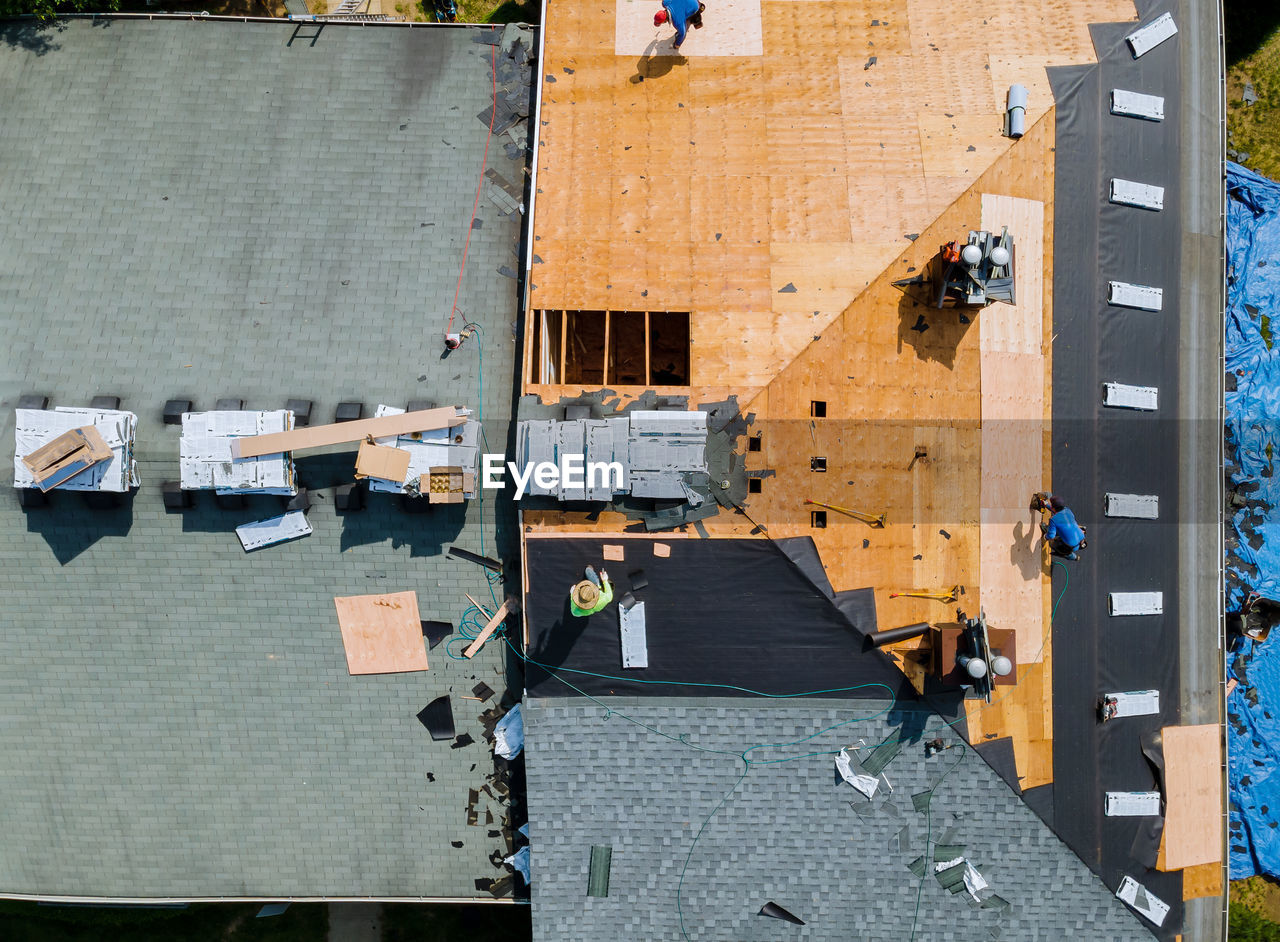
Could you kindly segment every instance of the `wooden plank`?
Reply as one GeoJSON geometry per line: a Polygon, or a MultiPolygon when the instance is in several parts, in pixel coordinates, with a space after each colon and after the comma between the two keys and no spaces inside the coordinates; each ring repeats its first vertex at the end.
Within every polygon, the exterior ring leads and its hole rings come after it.
{"type": "Polygon", "coordinates": [[[391,673],[427,670],[429,666],[421,626],[416,592],[406,592],[334,598],[350,674],[391,673]]]}
{"type": "Polygon", "coordinates": [[[509,611],[509,601],[504,601],[472,643],[463,652],[464,657],[472,659],[506,617],[509,611]]]}
{"type": "Polygon", "coordinates": [[[1213,862],[1183,868],[1183,900],[1212,897],[1220,898],[1223,891],[1223,866],[1221,862],[1213,862]]]}
{"type": "Polygon", "coordinates": [[[1164,837],[1164,869],[1175,870],[1207,863],[1219,863],[1223,857],[1221,842],[1223,803],[1221,760],[1221,730],[1215,723],[1196,726],[1173,726],[1162,729],[1166,802],[1164,837]]]}
{"type": "Polygon", "coordinates": [[[466,421],[466,417],[457,415],[453,406],[332,424],[297,428],[290,431],[235,438],[231,443],[232,458],[247,458],[324,446],[364,441],[367,437],[382,438],[461,425],[466,421]]]}

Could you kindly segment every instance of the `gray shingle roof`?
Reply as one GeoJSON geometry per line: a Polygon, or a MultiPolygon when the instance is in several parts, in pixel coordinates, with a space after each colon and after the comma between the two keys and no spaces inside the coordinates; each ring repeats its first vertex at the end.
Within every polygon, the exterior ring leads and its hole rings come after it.
{"type": "Polygon", "coordinates": [[[525,707],[535,942],[681,938],[680,916],[691,940],[850,939],[878,942],[973,940],[1149,939],[1151,933],[933,712],[894,711],[890,702],[817,700],[716,704],[690,699],[587,699],[527,701],[525,707]],[[922,741],[909,741],[886,768],[893,794],[869,801],[836,777],[832,751],[860,740],[873,747],[895,730],[910,729],[925,720],[922,740],[940,736],[955,748],[926,759],[922,741]],[[962,854],[976,866],[1009,911],[994,902],[982,907],[963,893],[951,895],[931,873],[922,882],[907,866],[923,853],[931,866],[936,856],[962,854]],[[592,844],[613,847],[609,897],[587,898],[587,872],[592,844]],[[756,914],[770,900],[807,922],[805,929],[756,914]],[[755,743],[796,742],[794,746],[753,750],[747,775],[739,754],[755,743]],[[926,817],[912,802],[937,782],[926,817]],[[768,760],[822,753],[781,763],[768,760]],[[912,935],[918,893],[920,914],[912,935]]]}
{"type": "MultiPolygon", "coordinates": [[[[332,596],[416,589],[424,619],[458,619],[468,593],[489,597],[482,568],[440,555],[450,542],[481,551],[480,506],[406,515],[390,500],[343,519],[323,490],[311,509],[312,537],[244,555],[231,528],[267,513],[217,510],[208,494],[184,515],[164,512],[158,486],[177,477],[178,432],[159,421],[164,400],[185,395],[207,409],[221,396],[243,396],[252,407],[281,408],[291,396],[315,399],[313,423],[329,421],[340,399],[403,405],[413,397],[478,406],[477,342],[442,361],[440,337],[452,299],[488,129],[475,116],[491,102],[490,46],[472,43],[469,30],[325,28],[316,43],[290,39],[294,25],[77,20],[37,35],[9,26],[0,38],[0,260],[0,442],[13,443],[13,406],[19,393],[45,392],[58,404],[84,404],[96,393],[119,395],[140,420],[137,448],[143,487],[129,509],[87,512],[67,493],[51,509],[23,513],[11,491],[0,498],[0,892],[118,896],[322,895],[477,896],[474,879],[499,875],[487,857],[502,842],[465,823],[468,793],[493,766],[473,702],[454,699],[455,720],[478,744],[456,750],[430,739],[413,715],[439,693],[467,694],[478,679],[505,690],[501,644],[464,666],[434,649],[429,673],[348,677],[332,596]]],[[[496,273],[513,262],[519,223],[482,198],[459,303],[483,327],[484,425],[489,443],[505,442],[513,373],[515,282],[496,273]]],[[[350,459],[300,459],[303,480],[350,479],[350,459]]],[[[521,175],[496,138],[488,162],[513,181],[521,175]]],[[[484,552],[494,556],[493,501],[484,502],[484,552]]]]}

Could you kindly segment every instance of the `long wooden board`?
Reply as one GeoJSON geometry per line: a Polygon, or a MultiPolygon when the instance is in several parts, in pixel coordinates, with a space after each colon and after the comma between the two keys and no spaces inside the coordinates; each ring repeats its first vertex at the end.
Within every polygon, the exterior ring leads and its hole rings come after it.
{"type": "Polygon", "coordinates": [[[1196,726],[1166,727],[1161,731],[1165,764],[1166,804],[1163,869],[1171,870],[1222,861],[1221,831],[1223,807],[1220,728],[1215,723],[1196,726]]]}
{"type": "Polygon", "coordinates": [[[472,643],[463,652],[465,658],[472,658],[480,649],[506,617],[509,611],[509,602],[504,601],[472,643]]]}
{"type": "Polygon", "coordinates": [[[362,441],[368,437],[381,438],[450,427],[463,424],[467,417],[457,415],[453,406],[326,425],[298,428],[288,431],[236,438],[231,441],[232,458],[249,458],[289,451],[362,441]]]}

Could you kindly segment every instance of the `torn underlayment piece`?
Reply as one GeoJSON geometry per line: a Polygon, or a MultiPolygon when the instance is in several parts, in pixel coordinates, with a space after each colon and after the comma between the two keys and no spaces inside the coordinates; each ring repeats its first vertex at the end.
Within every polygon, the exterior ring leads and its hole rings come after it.
{"type": "MultiPolygon", "coordinates": [[[[373,439],[376,445],[399,451],[407,456],[406,469],[390,478],[374,475],[369,480],[370,492],[400,493],[412,496],[427,496],[430,503],[453,503],[475,498],[479,460],[481,423],[470,418],[469,410],[456,408],[457,425],[373,439]]],[[[380,404],[375,411],[375,418],[381,418],[406,414],[404,409],[380,404]]]]}
{"type": "Polygon", "coordinates": [[[619,617],[622,664],[625,669],[640,669],[648,667],[648,659],[645,614],[645,602],[639,601],[627,606],[619,605],[618,613],[619,617]]]}
{"type": "Polygon", "coordinates": [[[238,526],[235,531],[245,551],[250,551],[274,544],[291,540],[310,535],[312,529],[303,511],[295,510],[279,516],[238,526]]]}
{"type": "Polygon", "coordinates": [[[1103,404],[1108,407],[1130,409],[1146,411],[1155,411],[1158,407],[1158,387],[1135,386],[1112,382],[1104,383],[1104,399],[1103,404]]]}
{"type": "Polygon", "coordinates": [[[1163,293],[1161,288],[1152,286],[1115,281],[1109,281],[1108,286],[1108,301],[1111,305],[1155,312],[1161,311],[1163,306],[1163,293]]]}
{"type": "Polygon", "coordinates": [[[1158,519],[1159,513],[1159,500],[1158,495],[1153,495],[1118,493],[1106,493],[1104,500],[1104,512],[1106,516],[1117,518],[1150,519],[1158,519]]]}
{"type": "Polygon", "coordinates": [[[183,490],[213,489],[220,494],[275,494],[293,496],[297,491],[292,454],[285,452],[240,459],[232,456],[232,443],[239,438],[291,430],[294,424],[294,414],[287,410],[266,411],[218,411],[183,414],[180,444],[180,481],[183,490]]]}
{"type": "Polygon", "coordinates": [[[1154,121],[1162,121],[1164,117],[1164,97],[1151,95],[1114,88],[1111,93],[1111,114],[1133,117],[1154,121]]]}
{"type": "Polygon", "coordinates": [[[530,872],[530,848],[527,846],[521,848],[509,857],[504,858],[504,863],[511,866],[520,873],[526,885],[531,885],[530,872]]]}
{"type": "Polygon", "coordinates": [[[1159,791],[1139,792],[1124,792],[1108,791],[1105,796],[1104,809],[1105,816],[1148,816],[1161,814],[1161,795],[1159,791]]]}
{"type": "Polygon", "coordinates": [[[494,728],[495,754],[507,759],[516,758],[524,748],[524,731],[521,707],[517,702],[498,723],[494,728]]]}
{"type": "Polygon", "coordinates": [[[959,879],[946,881],[948,887],[963,882],[964,889],[968,892],[975,902],[981,902],[979,892],[990,887],[976,868],[963,855],[952,859],[934,863],[933,869],[936,876],[948,872],[954,872],[959,879]]]}
{"type": "Polygon", "coordinates": [[[1109,592],[1108,603],[1109,614],[1113,616],[1146,615],[1158,615],[1163,613],[1163,593],[1159,591],[1140,591],[1136,592],[1109,592]]]}
{"type": "Polygon", "coordinates": [[[1177,28],[1170,12],[1165,12],[1150,23],[1129,34],[1125,38],[1130,47],[1134,60],[1140,57],[1174,36],[1177,32],[1177,28]]]}
{"type": "Polygon", "coordinates": [[[108,453],[96,451],[94,460],[80,465],[79,459],[88,455],[66,454],[67,462],[59,467],[49,468],[51,474],[44,479],[44,489],[55,487],[65,490],[126,492],[140,483],[133,451],[138,416],[133,413],[116,410],[60,407],[52,410],[15,409],[15,442],[14,487],[27,488],[40,486],[33,471],[24,461],[72,430],[92,428],[108,453]]]}
{"type": "Polygon", "coordinates": [[[1120,692],[1103,694],[1100,704],[1100,719],[1105,722],[1112,719],[1132,716],[1155,715],[1160,712],[1160,696],[1158,690],[1146,690],[1142,691],[1120,692]]]}
{"type": "Polygon", "coordinates": [[[1165,919],[1170,909],[1169,905],[1153,895],[1129,876],[1125,875],[1115,895],[1157,926],[1162,926],[1165,919]]]}
{"type": "Polygon", "coordinates": [[[877,791],[879,783],[878,777],[863,774],[853,769],[852,760],[846,748],[842,748],[835,760],[836,770],[844,780],[869,799],[873,798],[877,791]]]}

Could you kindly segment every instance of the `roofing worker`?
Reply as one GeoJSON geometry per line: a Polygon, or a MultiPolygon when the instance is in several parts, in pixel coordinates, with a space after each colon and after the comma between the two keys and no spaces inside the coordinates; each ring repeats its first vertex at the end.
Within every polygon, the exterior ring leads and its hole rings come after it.
{"type": "Polygon", "coordinates": [[[1074,560],[1079,558],[1078,550],[1088,546],[1085,537],[1085,528],[1079,525],[1073,513],[1058,496],[1041,492],[1034,496],[1031,508],[1050,515],[1047,524],[1042,521],[1040,525],[1043,536],[1050,549],[1052,555],[1074,560]]]}
{"type": "Polygon", "coordinates": [[[706,6],[698,0],[662,0],[662,9],[654,17],[655,27],[670,21],[676,30],[674,48],[678,50],[686,38],[688,25],[696,28],[701,28],[703,24],[701,15],[706,6]]]}
{"type": "Polygon", "coordinates": [[[572,587],[570,595],[570,609],[573,616],[584,617],[594,614],[604,609],[613,599],[613,590],[606,571],[602,568],[597,575],[594,567],[586,566],[585,579],[572,587]]]}

